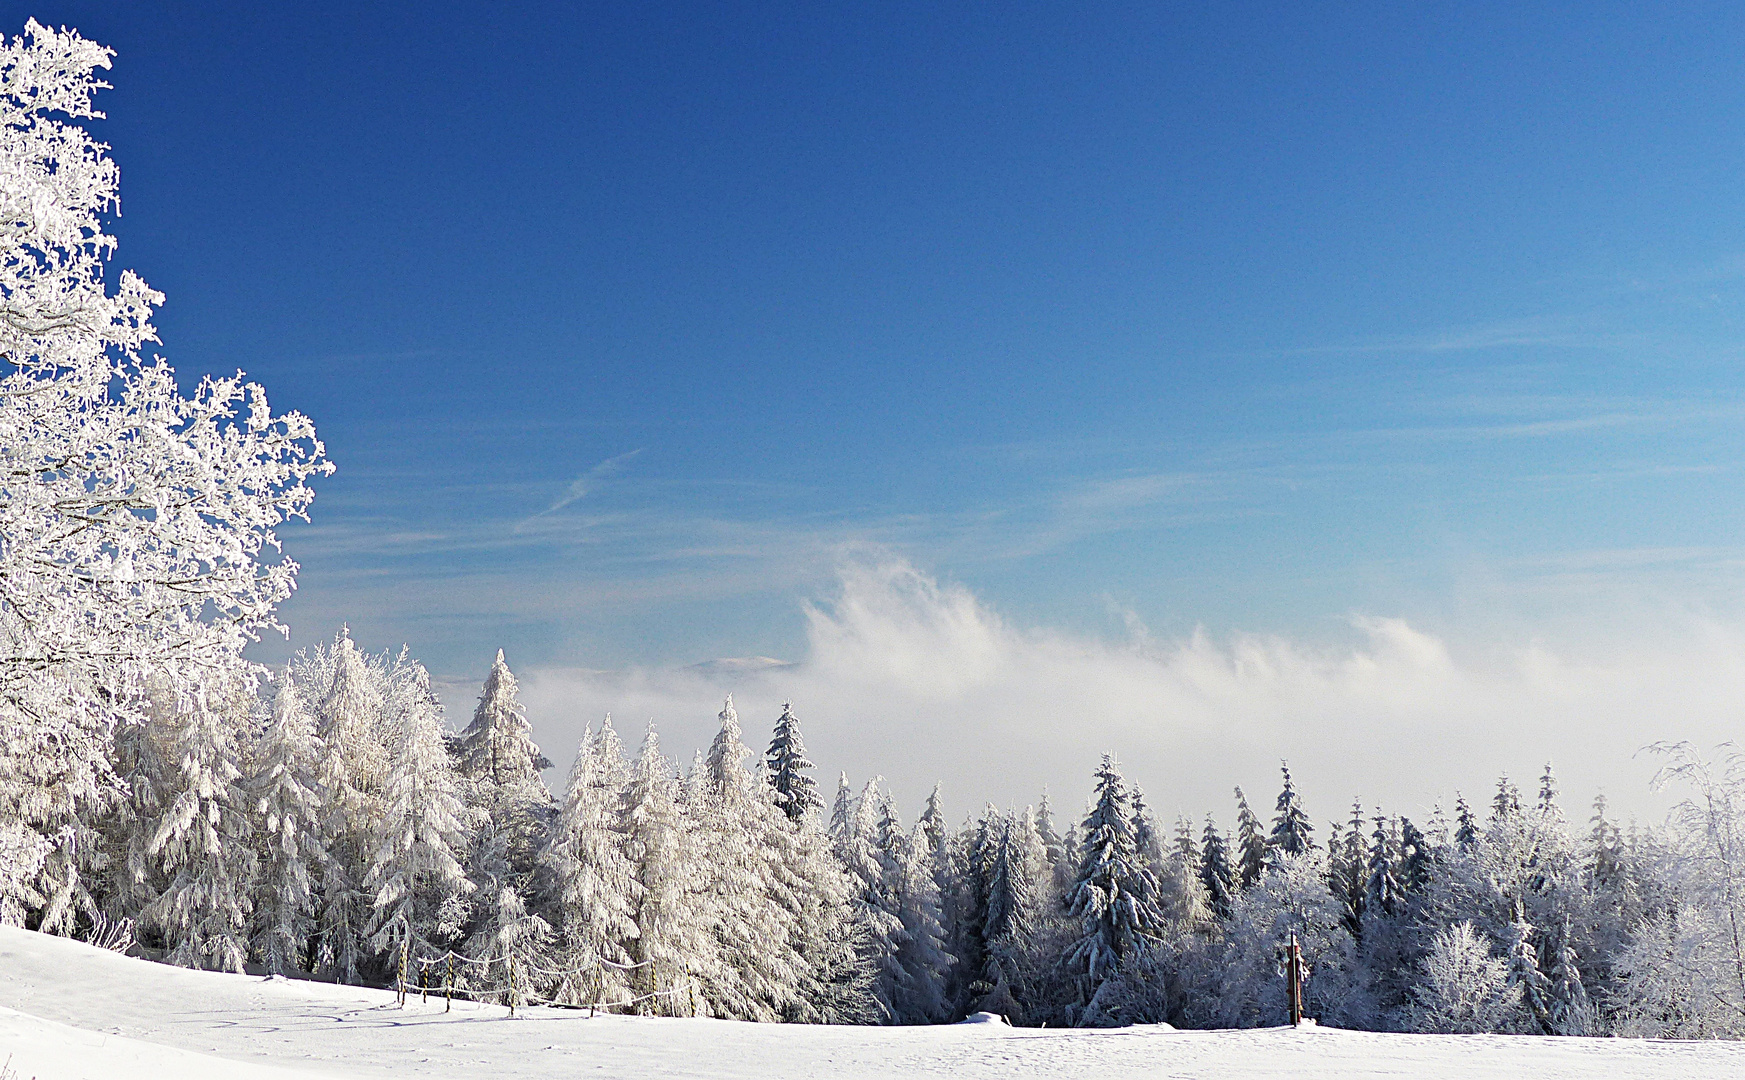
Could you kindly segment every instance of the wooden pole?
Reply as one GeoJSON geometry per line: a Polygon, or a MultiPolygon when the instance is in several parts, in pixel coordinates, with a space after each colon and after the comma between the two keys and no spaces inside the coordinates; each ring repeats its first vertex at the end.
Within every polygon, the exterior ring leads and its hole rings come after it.
{"type": "Polygon", "coordinates": [[[514,959],[512,955],[507,958],[508,980],[508,1000],[510,1016],[514,1017],[516,1006],[516,975],[514,959]]]}
{"type": "Polygon", "coordinates": [[[452,950],[447,955],[447,971],[444,989],[445,999],[445,1014],[452,1009],[452,991],[454,970],[452,950]]]}
{"type": "Polygon", "coordinates": [[[405,1006],[408,985],[407,974],[408,954],[409,948],[407,940],[403,938],[401,943],[397,984],[399,1003],[401,1007],[405,1006]]]}
{"type": "Polygon", "coordinates": [[[1294,931],[1290,938],[1287,966],[1287,997],[1290,1023],[1293,1027],[1300,1026],[1303,1016],[1301,993],[1302,988],[1301,967],[1301,949],[1294,931]]]}

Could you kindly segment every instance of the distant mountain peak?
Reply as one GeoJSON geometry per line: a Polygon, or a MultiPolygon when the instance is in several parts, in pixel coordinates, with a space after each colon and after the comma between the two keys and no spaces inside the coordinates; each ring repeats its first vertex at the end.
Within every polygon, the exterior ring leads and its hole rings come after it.
{"type": "Polygon", "coordinates": [[[778,669],[795,667],[795,663],[765,656],[718,658],[687,666],[686,670],[708,675],[743,675],[778,669]]]}

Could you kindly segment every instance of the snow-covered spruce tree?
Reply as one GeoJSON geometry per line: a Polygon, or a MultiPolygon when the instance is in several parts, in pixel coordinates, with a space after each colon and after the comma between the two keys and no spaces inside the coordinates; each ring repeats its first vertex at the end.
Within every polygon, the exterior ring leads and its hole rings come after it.
{"type": "Polygon", "coordinates": [[[475,843],[466,874],[474,888],[468,935],[460,951],[471,962],[464,965],[464,981],[484,996],[500,1004],[521,1004],[552,985],[554,931],[542,917],[529,911],[521,889],[520,875],[510,862],[511,834],[500,822],[487,821],[481,839],[475,843]]]}
{"type": "Polygon", "coordinates": [[[486,679],[474,717],[455,745],[459,772],[472,788],[474,806],[493,818],[493,827],[507,839],[511,864],[518,876],[530,874],[543,834],[553,814],[553,800],[539,773],[551,764],[532,739],[532,727],[518,698],[518,683],[507,665],[503,650],[499,649],[486,679]]]}
{"type": "Polygon", "coordinates": [[[1262,824],[1247,803],[1241,788],[1237,786],[1235,793],[1238,809],[1237,864],[1240,889],[1246,889],[1258,882],[1265,872],[1268,848],[1262,824]]]}
{"type": "Polygon", "coordinates": [[[1287,764],[1281,764],[1283,784],[1277,803],[1273,827],[1268,842],[1271,850],[1286,855],[1299,855],[1314,847],[1312,839],[1313,826],[1302,807],[1300,797],[1294,787],[1287,764]]]}
{"type": "Polygon", "coordinates": [[[909,937],[902,919],[900,852],[881,851],[880,820],[888,810],[888,801],[878,787],[880,777],[870,779],[853,805],[853,814],[833,839],[835,856],[852,878],[855,911],[869,942],[874,972],[872,991],[881,1023],[905,1023],[904,1005],[915,996],[911,975],[900,960],[909,937]]]}
{"type": "Polygon", "coordinates": [[[79,122],[100,116],[92,102],[112,53],[70,31],[55,31],[31,19],[21,36],[0,42],[0,302],[0,851],[0,919],[70,933],[96,906],[84,881],[99,847],[90,823],[120,795],[107,757],[116,725],[145,721],[151,692],[193,699],[210,682],[226,679],[247,643],[276,624],[273,610],[292,590],[297,566],[277,554],[276,526],[304,514],[312,496],[305,479],[330,470],[310,422],[294,413],[273,417],[261,387],[233,378],[203,380],[184,397],[167,362],[140,353],[158,339],[150,317],[163,298],[129,270],[108,277],[116,240],[104,230],[117,204],[118,167],[79,122]]]}
{"type": "Polygon", "coordinates": [[[987,957],[981,977],[972,989],[981,995],[977,1009],[996,1013],[1017,1024],[1026,1022],[1024,1001],[1028,998],[1026,959],[1032,933],[1036,902],[1034,870],[1029,864],[1018,822],[1010,815],[1004,815],[991,863],[985,931],[987,957]]]}
{"type": "Polygon", "coordinates": [[[1454,838],[1456,845],[1463,849],[1469,848],[1478,841],[1478,828],[1476,818],[1463,796],[1457,792],[1456,809],[1456,829],[1454,838]]]}
{"type": "Polygon", "coordinates": [[[1208,813],[1201,841],[1199,875],[1208,903],[1215,918],[1225,921],[1230,915],[1232,902],[1237,888],[1235,871],[1231,864],[1228,846],[1217,828],[1213,816],[1208,813]]]}
{"type": "MultiPolygon", "coordinates": [[[[872,992],[873,968],[868,958],[870,945],[855,917],[852,880],[833,856],[831,842],[812,814],[792,823],[774,802],[772,789],[754,785],[755,796],[765,806],[756,816],[764,822],[762,847],[767,853],[771,899],[785,913],[789,945],[796,957],[798,1000],[790,1006],[784,1020],[815,1023],[864,1023],[873,1020],[872,992]]],[[[905,846],[907,857],[898,890],[902,898],[901,916],[911,935],[911,951],[900,959],[912,968],[932,962],[927,951],[937,941],[938,925],[923,904],[932,884],[924,868],[914,864],[913,849],[905,846]]]]}
{"type": "Polygon", "coordinates": [[[793,821],[798,821],[810,814],[821,812],[824,804],[817,792],[816,782],[807,774],[814,766],[807,758],[797,719],[791,711],[791,703],[785,702],[766,756],[770,782],[776,793],[776,805],[793,821]]]}
{"type": "Polygon", "coordinates": [[[986,923],[994,852],[1004,818],[992,804],[985,806],[981,814],[952,836],[948,845],[949,857],[945,870],[946,886],[943,892],[948,949],[953,959],[948,995],[955,1015],[970,1013],[981,996],[975,988],[987,961],[986,923]]]}
{"type": "Polygon", "coordinates": [[[1493,824],[1504,821],[1522,812],[1519,788],[1504,774],[1499,778],[1493,798],[1490,819],[1493,824]]]}
{"type": "Polygon", "coordinates": [[[1540,968],[1537,945],[1534,940],[1535,928],[1526,922],[1519,904],[1515,919],[1511,926],[1511,938],[1507,957],[1509,982],[1516,988],[1525,1011],[1529,1031],[1536,1034],[1554,1034],[1550,1017],[1551,1003],[1551,983],[1540,968]]]}
{"type": "Polygon", "coordinates": [[[931,1023],[945,1020],[947,980],[952,960],[945,947],[941,900],[932,874],[932,860],[918,840],[924,840],[924,834],[905,832],[893,798],[881,792],[876,841],[884,882],[884,893],[895,900],[895,912],[904,932],[895,959],[903,974],[903,988],[893,1003],[899,1023],[931,1023]]]}
{"type": "Polygon", "coordinates": [[[392,968],[403,954],[410,959],[436,955],[454,942],[461,929],[465,913],[465,896],[473,890],[459,859],[469,851],[472,820],[449,756],[440,705],[431,689],[427,671],[403,652],[396,666],[387,701],[387,773],[383,784],[382,815],[375,825],[371,855],[362,886],[371,896],[371,915],[366,931],[370,948],[392,968]]]}
{"type": "Polygon", "coordinates": [[[1367,899],[1367,875],[1368,861],[1365,840],[1365,817],[1361,801],[1354,797],[1348,828],[1341,830],[1336,821],[1328,843],[1329,885],[1332,892],[1345,906],[1347,927],[1355,938],[1361,936],[1367,899]]]}
{"type": "Polygon", "coordinates": [[[358,982],[365,953],[363,937],[374,904],[364,885],[374,847],[376,825],[383,815],[382,796],[387,770],[385,734],[385,679],[371,667],[343,629],[331,646],[300,653],[290,665],[301,688],[319,696],[316,711],[318,732],[325,750],[318,768],[318,786],[323,806],[323,841],[327,853],[318,888],[316,941],[313,967],[319,972],[344,982],[358,982]]]}
{"type": "Polygon", "coordinates": [[[563,807],[541,859],[553,881],[559,922],[558,969],[563,972],[553,991],[554,1000],[574,1004],[628,1001],[637,995],[631,989],[632,954],[626,946],[639,936],[635,917],[642,890],[626,850],[623,815],[628,772],[608,715],[598,737],[590,731],[583,735],[569,778],[563,807]]]}
{"type": "Polygon", "coordinates": [[[1546,948],[1550,955],[1548,999],[1548,1021],[1553,1035],[1583,1036],[1594,1034],[1596,1017],[1592,1002],[1582,978],[1581,962],[1577,954],[1571,918],[1566,913],[1564,919],[1549,937],[1546,948]]]}
{"type": "MultiPolygon", "coordinates": [[[[1037,834],[1044,845],[1049,868],[1051,872],[1068,862],[1068,848],[1065,840],[1056,829],[1049,793],[1045,787],[1036,809],[1035,820],[1037,834]]],[[[1062,892],[1067,883],[1062,872],[1061,879],[1062,892]]]]}
{"type": "MultiPolygon", "coordinates": [[[[697,973],[709,1010],[720,1017],[774,1021],[803,1008],[804,961],[793,947],[792,913],[775,897],[774,869],[767,844],[777,811],[764,781],[753,777],[744,764],[751,751],[744,745],[736,712],[729,696],[719,716],[721,726],[691,784],[689,808],[696,827],[703,884],[703,913],[719,944],[714,965],[697,973]]],[[[789,827],[784,815],[779,827],[789,827]]]]}
{"type": "Polygon", "coordinates": [[[700,894],[706,885],[693,823],[686,818],[674,769],[661,753],[654,725],[650,722],[625,788],[621,813],[626,856],[634,880],[632,917],[636,931],[626,941],[626,949],[637,968],[623,973],[634,995],[641,998],[634,1009],[645,1014],[687,1015],[707,1011],[708,1002],[692,993],[702,973],[721,966],[720,944],[707,921],[706,904],[700,894]]]}
{"type": "Polygon", "coordinates": [[[1397,857],[1396,846],[1388,828],[1388,820],[1378,809],[1375,817],[1366,869],[1365,900],[1365,913],[1377,918],[1393,916],[1401,902],[1402,889],[1395,872],[1397,857]]]}
{"type": "Polygon", "coordinates": [[[1397,846],[1398,863],[1395,875],[1405,893],[1414,896],[1422,894],[1430,879],[1433,865],[1433,851],[1428,838],[1407,818],[1400,816],[1397,820],[1399,835],[1397,846]]]}
{"type": "Polygon", "coordinates": [[[1200,877],[1202,855],[1190,820],[1184,816],[1177,819],[1175,841],[1169,854],[1158,866],[1156,873],[1159,884],[1159,907],[1170,939],[1178,939],[1184,935],[1209,933],[1212,928],[1213,914],[1209,897],[1200,877]]]}
{"type": "Polygon", "coordinates": [[[1144,865],[1155,873],[1164,860],[1164,842],[1154,814],[1145,803],[1142,789],[1136,783],[1131,789],[1131,798],[1133,818],[1133,830],[1137,852],[1144,865]]]}
{"type": "Polygon", "coordinates": [[[1082,1005],[1073,1021],[1080,1026],[1106,1026],[1123,1022],[1123,967],[1146,950],[1158,933],[1162,917],[1158,909],[1158,884],[1140,860],[1132,825],[1132,812],[1124,780],[1112,755],[1105,755],[1097,773],[1097,800],[1084,825],[1081,860],[1073,889],[1067,898],[1071,914],[1081,922],[1082,935],[1066,958],[1067,967],[1078,979],[1082,1005]]]}
{"type": "Polygon", "coordinates": [[[250,841],[247,797],[240,784],[238,736],[254,700],[253,672],[238,665],[224,682],[209,683],[198,696],[186,699],[166,692],[154,707],[159,712],[149,723],[160,749],[157,759],[168,767],[149,781],[157,790],[158,816],[136,822],[146,840],[144,855],[161,877],[162,889],[140,912],[139,924],[162,939],[167,961],[183,966],[241,972],[249,951],[250,882],[255,872],[255,853],[250,841]]]}
{"type": "Polygon", "coordinates": [[[315,884],[327,856],[322,841],[322,808],[317,786],[317,765],[325,752],[288,667],[278,680],[270,719],[260,734],[253,757],[256,766],[248,784],[258,855],[257,872],[252,883],[253,913],[253,952],[271,973],[284,973],[304,966],[306,947],[314,932],[315,884]]]}

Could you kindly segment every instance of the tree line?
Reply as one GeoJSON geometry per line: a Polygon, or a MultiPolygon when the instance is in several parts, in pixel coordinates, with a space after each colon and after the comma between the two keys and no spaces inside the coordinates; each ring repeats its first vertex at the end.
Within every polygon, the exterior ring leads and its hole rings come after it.
{"type": "Polygon", "coordinates": [[[405,653],[366,654],[345,634],[299,655],[258,694],[241,682],[189,706],[167,698],[115,740],[109,764],[123,793],[82,824],[84,842],[12,897],[5,919],[75,936],[127,924],[147,954],[191,966],[309,974],[386,985],[435,960],[456,990],[491,1000],[762,1021],[931,1024],[986,1010],[1027,1025],[1241,1027],[1283,1023],[1287,1004],[1280,950],[1293,933],[1304,951],[1306,1011],[1326,1024],[1378,1030],[1733,1038],[1745,1030],[1745,986],[1737,928],[1745,781],[1739,758],[1711,767],[1687,747],[1666,747],[1665,779],[1689,782],[1694,795],[1664,828],[1620,827],[1599,798],[1582,824],[1567,819],[1549,765],[1529,797],[1504,777],[1485,806],[1433,810],[1424,824],[1357,803],[1319,839],[1287,766],[1268,821],[1235,790],[1235,830],[1180,818],[1166,831],[1112,756],[1102,759],[1083,815],[1061,823],[1046,794],[1032,807],[985,810],[952,826],[936,789],[911,826],[877,778],[855,789],[844,775],[827,807],[791,706],[783,709],[761,756],[748,747],[730,697],[711,745],[682,769],[664,753],[652,723],[629,753],[609,718],[582,738],[565,786],[555,798],[511,669],[499,652],[469,726],[452,734],[423,667],[405,653]]]}

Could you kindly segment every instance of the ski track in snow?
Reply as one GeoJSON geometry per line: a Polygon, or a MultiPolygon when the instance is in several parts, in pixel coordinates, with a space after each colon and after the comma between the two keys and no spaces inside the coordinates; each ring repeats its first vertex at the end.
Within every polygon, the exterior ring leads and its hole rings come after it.
{"type": "Polygon", "coordinates": [[[607,1016],[536,1007],[510,1019],[505,1008],[457,1002],[447,1015],[439,998],[398,1007],[390,991],[184,970],[121,956],[67,940],[0,926],[0,1053],[21,1080],[172,1077],[176,1080],[288,1080],[292,1078],[491,1077],[495,1080],[558,1076],[663,1080],[667,1078],[956,1077],[1329,1078],[1656,1078],[1696,1080],[1745,1076],[1745,1043],[1379,1034],[1324,1029],[1193,1032],[1147,1027],[1093,1031],[1049,1031],[980,1023],[928,1028],[849,1028],[607,1016]]]}

